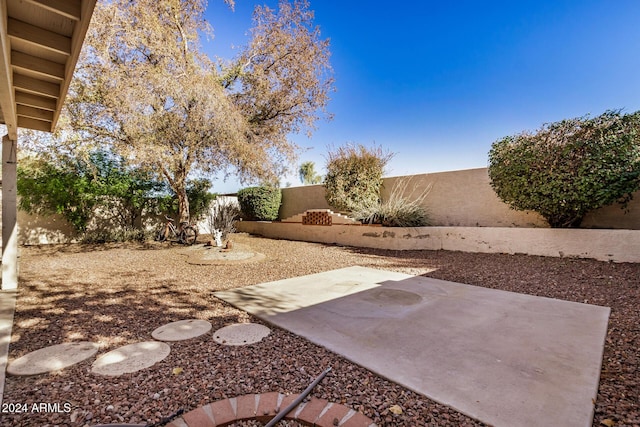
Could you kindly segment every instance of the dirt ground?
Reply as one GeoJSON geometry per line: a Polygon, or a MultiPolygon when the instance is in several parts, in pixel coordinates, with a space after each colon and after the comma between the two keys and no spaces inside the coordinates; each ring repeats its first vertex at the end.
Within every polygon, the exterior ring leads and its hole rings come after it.
{"type": "MultiPolygon", "coordinates": [[[[226,261],[217,256],[197,254],[201,247],[188,249],[168,243],[34,246],[21,248],[19,293],[9,356],[10,360],[46,346],[73,341],[90,341],[100,344],[100,354],[131,343],[152,339],[151,332],[162,324],[195,317],[213,323],[213,331],[234,322],[261,322],[213,297],[211,292],[357,265],[431,277],[485,287],[612,307],[593,425],[640,426],[640,264],[616,264],[590,260],[438,251],[396,251],[365,249],[268,239],[240,234],[232,238],[243,251],[260,256],[236,256],[226,261]]],[[[209,334],[186,341],[172,342],[170,356],[150,368],[118,377],[104,377],[91,373],[91,359],[55,373],[27,377],[7,376],[3,406],[57,402],[70,411],[50,412],[0,413],[0,426],[89,426],[102,423],[154,423],[182,409],[186,412],[217,400],[244,394],[270,392],[299,393],[329,365],[334,370],[312,393],[316,397],[344,404],[387,426],[479,426],[483,424],[384,379],[328,351],[286,331],[274,327],[269,337],[251,346],[227,347],[215,344],[209,334]],[[397,415],[388,409],[398,404],[403,412],[397,415]],[[179,374],[174,374],[174,368],[183,368],[179,374]]]]}

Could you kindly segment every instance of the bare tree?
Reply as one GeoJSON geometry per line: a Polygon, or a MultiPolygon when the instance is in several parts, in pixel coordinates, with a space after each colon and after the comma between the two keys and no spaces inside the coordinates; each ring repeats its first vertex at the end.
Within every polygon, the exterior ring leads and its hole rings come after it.
{"type": "Polygon", "coordinates": [[[206,0],[112,0],[98,3],[67,102],[67,117],[60,121],[69,125],[57,135],[68,144],[90,142],[111,147],[131,162],[147,167],[164,177],[178,197],[180,220],[189,219],[189,208],[186,186],[188,176],[195,172],[210,174],[235,170],[243,181],[272,180],[296,157],[297,148],[286,136],[292,132],[298,132],[304,127],[311,129],[328,100],[327,92],[333,87],[328,62],[328,41],[320,39],[318,29],[311,27],[312,12],[308,11],[306,2],[280,3],[280,13],[261,7],[256,8],[253,37],[245,52],[230,67],[220,68],[201,52],[198,34],[212,31],[203,17],[206,0]]]}
{"type": "MultiPolygon", "coordinates": [[[[306,130],[310,137],[317,119],[322,117],[331,118],[325,109],[330,94],[334,89],[328,39],[321,39],[319,27],[313,25],[314,14],[306,0],[296,0],[292,3],[280,0],[278,12],[266,6],[256,6],[251,41],[232,65],[223,69],[222,81],[233,103],[240,109],[250,128],[250,138],[260,149],[253,152],[257,164],[264,158],[287,160],[290,164],[295,160],[297,147],[288,140],[288,135],[306,130]]],[[[275,182],[273,171],[280,175],[285,171],[276,169],[274,164],[267,164],[261,176],[275,182]]]]}

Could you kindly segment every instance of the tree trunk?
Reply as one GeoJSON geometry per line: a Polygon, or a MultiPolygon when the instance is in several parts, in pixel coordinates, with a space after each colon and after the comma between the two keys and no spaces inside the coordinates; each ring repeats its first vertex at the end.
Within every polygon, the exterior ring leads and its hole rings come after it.
{"type": "Polygon", "coordinates": [[[178,202],[178,222],[190,222],[190,216],[188,196],[186,191],[187,179],[186,179],[188,172],[181,164],[175,171],[171,171],[164,167],[162,163],[159,164],[163,175],[167,180],[171,189],[175,192],[178,202]]]}
{"type": "Polygon", "coordinates": [[[183,185],[178,188],[174,189],[176,193],[178,200],[178,204],[179,222],[187,222],[190,220],[189,203],[185,185],[183,185]]]}

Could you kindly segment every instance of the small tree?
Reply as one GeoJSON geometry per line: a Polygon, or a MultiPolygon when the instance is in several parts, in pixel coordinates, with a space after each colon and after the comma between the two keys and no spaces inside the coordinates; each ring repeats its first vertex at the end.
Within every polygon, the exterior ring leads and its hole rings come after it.
{"type": "MultiPolygon", "coordinates": [[[[87,144],[103,145],[138,165],[152,170],[163,178],[177,197],[179,218],[185,221],[194,215],[189,209],[188,181],[192,176],[236,172],[242,182],[269,181],[280,175],[297,158],[298,148],[289,138],[291,134],[314,130],[316,121],[322,117],[330,117],[325,110],[333,84],[328,39],[322,39],[307,1],[280,1],[278,10],[263,6],[256,6],[250,42],[233,61],[214,62],[203,52],[199,40],[212,29],[204,18],[207,0],[110,0],[97,3],[59,125],[56,142],[69,147],[87,144]]],[[[224,1],[233,6],[233,0],[224,1]]]]}
{"type": "Polygon", "coordinates": [[[380,203],[380,191],[384,169],[394,154],[383,150],[379,147],[368,148],[361,144],[356,146],[352,145],[346,145],[328,153],[327,172],[324,182],[326,189],[325,197],[329,205],[340,211],[349,212],[363,205],[374,205],[380,203]]]}
{"type": "Polygon", "coordinates": [[[623,115],[618,111],[608,111],[595,118],[583,117],[547,124],[533,134],[525,133],[506,137],[493,143],[489,156],[489,174],[492,186],[499,197],[513,209],[536,211],[546,219],[551,227],[578,227],[586,214],[595,209],[618,202],[625,206],[640,186],[640,112],[623,115]]]}
{"type": "Polygon", "coordinates": [[[299,170],[299,176],[302,184],[307,185],[314,184],[318,184],[322,181],[322,177],[316,173],[315,169],[315,165],[313,161],[308,161],[301,164],[299,170]]]}

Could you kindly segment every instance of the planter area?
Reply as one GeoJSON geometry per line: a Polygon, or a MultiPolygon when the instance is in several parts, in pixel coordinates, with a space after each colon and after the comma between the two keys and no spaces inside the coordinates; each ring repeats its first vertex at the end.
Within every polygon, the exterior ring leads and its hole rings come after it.
{"type": "Polygon", "coordinates": [[[640,262],[640,230],[581,229],[521,228],[495,227],[431,227],[399,228],[335,224],[330,226],[322,225],[305,225],[301,223],[254,221],[241,221],[236,224],[238,231],[259,235],[271,238],[315,242],[360,247],[399,250],[442,250],[487,253],[502,253],[560,257],[592,258],[603,261],[624,262],[640,262]]]}

